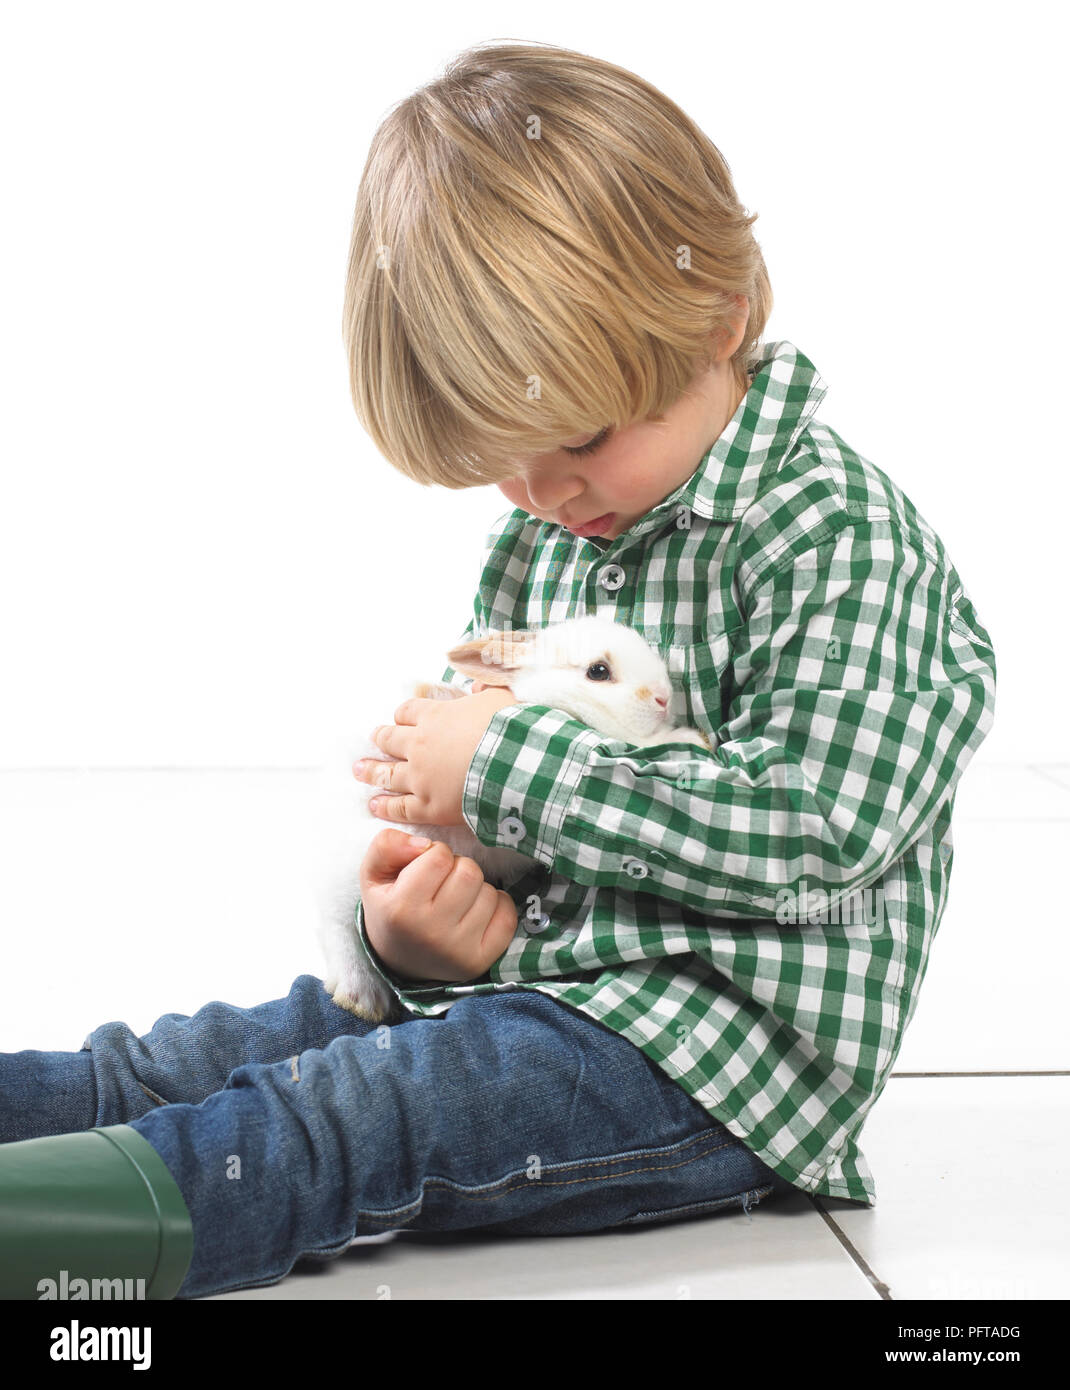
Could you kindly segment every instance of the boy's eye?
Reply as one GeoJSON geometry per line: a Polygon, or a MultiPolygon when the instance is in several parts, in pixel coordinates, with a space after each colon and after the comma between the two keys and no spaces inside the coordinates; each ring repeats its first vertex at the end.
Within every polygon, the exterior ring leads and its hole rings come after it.
{"type": "Polygon", "coordinates": [[[592,453],[603,444],[611,432],[611,427],[606,427],[584,445],[571,448],[563,446],[563,451],[571,455],[584,455],[592,453]]]}

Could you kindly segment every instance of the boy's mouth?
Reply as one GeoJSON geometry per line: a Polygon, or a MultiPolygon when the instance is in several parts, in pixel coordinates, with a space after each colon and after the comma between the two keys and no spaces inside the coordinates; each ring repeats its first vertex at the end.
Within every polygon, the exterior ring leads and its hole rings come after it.
{"type": "Polygon", "coordinates": [[[589,537],[598,535],[610,528],[615,514],[607,513],[582,525],[570,525],[566,529],[580,537],[589,537]]]}

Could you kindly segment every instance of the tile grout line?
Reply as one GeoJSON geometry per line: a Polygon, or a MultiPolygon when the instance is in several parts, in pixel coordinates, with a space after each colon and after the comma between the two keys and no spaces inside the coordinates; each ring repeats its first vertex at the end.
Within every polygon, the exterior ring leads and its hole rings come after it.
{"type": "MultiPolygon", "coordinates": [[[[889,1286],[879,1279],[865,1259],[838,1225],[832,1215],[826,1211],[818,1197],[813,1194],[808,1194],[812,1205],[850,1257],[883,1301],[894,1301],[889,1286]]],[[[1019,1071],[989,1072],[942,1072],[890,1073],[891,1078],[902,1078],[979,1077],[1063,1076],[1070,1075],[1070,1071],[1019,1071]]]]}
{"type": "Polygon", "coordinates": [[[216,765],[138,765],[54,765],[45,767],[23,766],[0,767],[0,775],[7,774],[74,772],[87,774],[98,773],[132,772],[229,773],[262,772],[318,772],[323,770],[322,765],[266,765],[250,766],[216,765]]]}
{"type": "Polygon", "coordinates": [[[879,1280],[864,1258],[838,1226],[830,1214],[826,1212],[818,1197],[810,1193],[810,1200],[826,1224],[842,1245],[852,1260],[864,1275],[883,1301],[894,1301],[887,1285],[879,1280]]]}
{"type": "Polygon", "coordinates": [[[1070,786],[1058,778],[1053,776],[1044,769],[1043,765],[1031,764],[1025,764],[1027,769],[1049,782],[1060,787],[1065,791],[1070,791],[1070,786]]]}
{"type": "Polygon", "coordinates": [[[1051,1070],[1009,1071],[949,1071],[917,1072],[892,1072],[889,1079],[947,1078],[952,1077],[1016,1077],[1039,1076],[1070,1076],[1070,1070],[1051,1070]]]}

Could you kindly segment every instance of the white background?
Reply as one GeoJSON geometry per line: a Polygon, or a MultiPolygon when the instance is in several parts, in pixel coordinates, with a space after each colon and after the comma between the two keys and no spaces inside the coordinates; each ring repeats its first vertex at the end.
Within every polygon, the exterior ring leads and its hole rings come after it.
{"type": "Polygon", "coordinates": [[[509,505],[493,487],[456,492],[409,483],[379,457],[351,412],[340,312],[353,201],[373,130],[389,108],[477,39],[535,39],[577,48],[630,68],[662,88],[700,123],[726,156],[764,252],[777,301],[765,338],[794,341],[830,384],[819,416],[899,482],[941,535],[995,644],[999,669],[998,722],[978,758],[1045,759],[1070,755],[1066,626],[1066,193],[1062,55],[1049,4],[676,4],[661,12],[558,4],[130,3],[7,3],[0,28],[3,220],[0,229],[0,648],[3,664],[0,766],[314,765],[364,683],[394,662],[436,675],[470,614],[485,531],[509,505]]]}
{"type": "MultiPolygon", "coordinates": [[[[44,978],[75,1023],[16,1045],[71,1046],[110,1009],[144,1027],[164,1008],[195,1008],[208,994],[250,1004],[272,986],[247,971],[245,939],[290,843],[273,811],[263,839],[239,807],[223,830],[206,828],[207,791],[190,791],[177,842],[166,840],[150,789],[101,832],[101,803],[59,769],[257,769],[256,776],[317,767],[335,737],[387,719],[375,690],[399,672],[435,677],[470,615],[485,531],[509,505],[495,489],[423,489],[396,474],[375,452],[352,414],[340,326],[352,207],[371,136],[388,109],[476,40],[544,40],[623,64],[661,88],[700,123],[725,155],[766,257],[776,301],[765,340],[788,339],[812,359],[830,387],[818,416],[899,482],[942,537],[995,644],[999,669],[998,716],[976,763],[1070,762],[1065,591],[1067,574],[1065,48],[1053,4],[678,3],[662,8],[562,4],[164,3],[81,3],[6,3],[0,13],[0,662],[0,780],[10,791],[5,877],[24,907],[3,923],[5,1023],[13,1031],[25,974],[44,978]],[[135,1003],[122,963],[144,920],[184,933],[171,961],[155,943],[135,1003]],[[181,975],[182,946],[215,955],[208,976],[181,975]],[[21,769],[56,769],[52,793],[31,791],[21,769]],[[102,972],[100,950],[114,950],[114,974],[102,972]],[[180,895],[197,879],[198,909],[180,895]]],[[[277,969],[318,969],[318,956],[303,947],[277,969]]]]}

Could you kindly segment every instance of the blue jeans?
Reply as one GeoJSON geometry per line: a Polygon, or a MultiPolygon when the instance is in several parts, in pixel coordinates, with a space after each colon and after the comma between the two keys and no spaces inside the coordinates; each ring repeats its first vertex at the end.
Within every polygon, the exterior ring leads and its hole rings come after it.
{"type": "Polygon", "coordinates": [[[465,997],[435,1019],[407,1012],[390,1027],[366,1024],[334,1004],[317,977],[301,974],[286,997],[246,1009],[212,1001],[191,1017],[166,1014],[140,1039],[120,1021],[97,1027],[79,1052],[24,1052],[0,1055],[0,1142],[128,1122],[157,1150],[182,1192],[193,1224],[194,1251],[179,1297],[194,1297],[277,1283],[303,1257],[336,1257],[357,1237],[399,1229],[444,1232],[475,1228],[496,1235],[567,1235],[626,1225],[704,1216],[723,1207],[749,1207],[790,1187],[627,1039],[549,997],[528,989],[465,997]]]}

